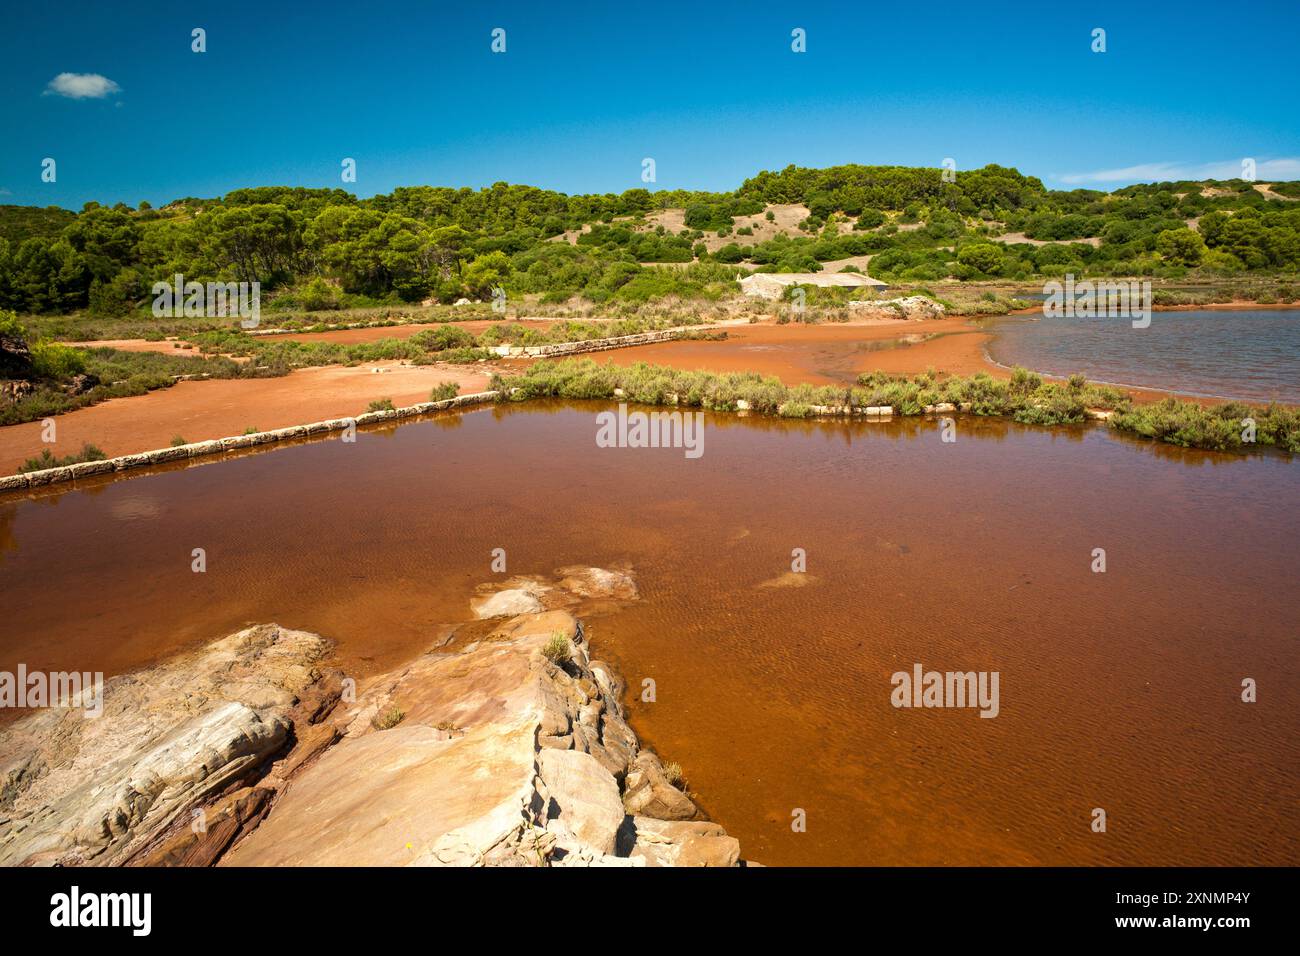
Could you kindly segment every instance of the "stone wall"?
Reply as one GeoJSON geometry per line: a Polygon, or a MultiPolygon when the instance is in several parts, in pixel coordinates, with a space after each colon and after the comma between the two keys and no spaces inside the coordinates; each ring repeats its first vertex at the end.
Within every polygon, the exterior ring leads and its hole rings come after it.
{"type": "Polygon", "coordinates": [[[25,490],[82,478],[89,478],[161,464],[216,455],[264,444],[340,431],[352,426],[361,426],[413,417],[438,411],[495,401],[499,397],[496,391],[486,391],[389,410],[367,412],[354,417],[334,419],[159,449],[10,476],[0,476],[0,492],[25,490]]]}

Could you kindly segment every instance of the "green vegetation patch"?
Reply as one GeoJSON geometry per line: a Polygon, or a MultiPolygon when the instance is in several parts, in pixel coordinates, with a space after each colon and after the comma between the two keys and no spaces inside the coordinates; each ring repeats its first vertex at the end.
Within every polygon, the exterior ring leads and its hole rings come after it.
{"type": "Polygon", "coordinates": [[[1089,408],[1113,412],[1108,425],[1122,432],[1187,447],[1243,452],[1256,447],[1275,447],[1292,454],[1300,450],[1300,411],[1276,405],[1260,407],[1233,402],[1208,407],[1172,398],[1150,405],[1137,405],[1122,389],[1091,383],[1076,374],[1066,382],[1048,382],[1035,373],[1017,367],[1008,381],[982,373],[964,377],[929,374],[909,377],[876,372],[863,374],[854,387],[786,385],[775,378],[753,373],[719,373],[685,370],[639,363],[625,368],[581,358],[537,362],[517,376],[493,375],[492,388],[499,390],[506,402],[536,398],[611,399],[619,389],[624,400],[649,405],[674,405],[724,411],[735,410],[741,400],[758,413],[798,418],[813,416],[818,408],[889,406],[900,416],[922,415],[927,407],[949,403],[974,415],[1006,417],[1027,425],[1067,425],[1085,422],[1089,408]],[[1254,423],[1255,443],[1245,441],[1247,418],[1254,423]]]}

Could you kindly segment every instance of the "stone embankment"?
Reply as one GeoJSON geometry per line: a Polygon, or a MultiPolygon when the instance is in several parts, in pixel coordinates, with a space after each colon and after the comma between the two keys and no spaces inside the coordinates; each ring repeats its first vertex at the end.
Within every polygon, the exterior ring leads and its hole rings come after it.
{"type": "Polygon", "coordinates": [[[334,419],[147,451],[95,461],[91,461],[9,476],[0,476],[0,492],[28,489],[83,478],[88,478],[189,459],[205,457],[245,449],[264,444],[318,435],[455,408],[492,402],[498,398],[497,391],[488,391],[392,409],[367,412],[353,417],[334,419]]]}
{"type": "MultiPolygon", "coordinates": [[[[342,418],[166,448],[9,476],[0,476],[0,492],[29,490],[78,479],[94,478],[146,467],[237,452],[274,442],[313,437],[354,427],[397,420],[449,409],[497,401],[500,395],[497,391],[485,391],[445,400],[365,413],[352,418],[342,418]]],[[[892,406],[811,405],[807,408],[813,416],[863,417],[869,420],[890,420],[896,411],[892,406]]],[[[939,403],[923,407],[926,415],[971,411],[972,403],[939,403]]],[[[1113,411],[1089,408],[1084,411],[1089,420],[1106,422],[1113,416],[1113,411]]],[[[741,398],[735,404],[737,413],[752,413],[752,405],[741,398]]],[[[671,393],[665,396],[666,405],[677,405],[680,397],[671,393]]],[[[626,398],[622,389],[614,389],[614,398],[626,398]]]]}
{"type": "Polygon", "coordinates": [[[554,580],[514,579],[494,606],[486,593],[476,601],[476,616],[411,663],[358,684],[328,665],[331,644],[317,635],[266,624],[244,630],[153,668],[107,681],[98,718],[70,708],[35,710],[0,731],[0,865],[285,865],[736,866],[740,845],[704,815],[656,755],[641,748],[621,703],[624,686],[614,667],[593,658],[578,613],[637,599],[635,584],[624,572],[576,567],[561,569],[554,580]],[[522,598],[541,609],[519,615],[483,616],[522,598]]]}
{"type": "MultiPolygon", "coordinates": [[[[360,414],[354,417],[335,419],[141,452],[97,461],[85,462],[16,475],[0,476],[0,492],[25,490],[82,478],[87,478],[188,459],[199,458],[268,443],[311,436],[459,407],[495,401],[499,397],[496,391],[486,391],[443,400],[360,414]]],[[[492,349],[498,356],[514,358],[549,358],[670,341],[726,325],[745,324],[746,320],[733,320],[708,325],[683,327],[609,338],[526,347],[497,346],[492,349]]]]}

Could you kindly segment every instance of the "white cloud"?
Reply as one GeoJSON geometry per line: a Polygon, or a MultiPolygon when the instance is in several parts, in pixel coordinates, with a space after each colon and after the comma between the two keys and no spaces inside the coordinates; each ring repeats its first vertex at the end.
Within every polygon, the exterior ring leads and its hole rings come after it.
{"type": "MultiPolygon", "coordinates": [[[[1057,177],[1062,183],[1073,185],[1102,184],[1130,184],[1142,182],[1151,182],[1216,179],[1223,180],[1243,177],[1242,159],[1200,164],[1177,162],[1146,163],[1128,167],[1087,172],[1064,174],[1057,177]]],[[[1300,179],[1300,158],[1289,157],[1267,160],[1256,160],[1256,179],[1263,181],[1300,179]]]]}
{"type": "Polygon", "coordinates": [[[74,99],[96,98],[101,99],[121,91],[117,83],[101,75],[92,73],[84,74],[63,72],[59,74],[50,81],[43,95],[56,95],[74,99]]]}

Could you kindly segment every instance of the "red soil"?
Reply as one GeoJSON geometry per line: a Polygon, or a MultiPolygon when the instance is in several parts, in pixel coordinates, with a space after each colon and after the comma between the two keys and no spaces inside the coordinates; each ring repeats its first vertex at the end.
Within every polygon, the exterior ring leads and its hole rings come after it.
{"type": "Polygon", "coordinates": [[[192,442],[237,435],[251,427],[264,430],[360,414],[372,400],[388,397],[399,407],[427,401],[432,387],[445,382],[458,382],[462,395],[487,389],[489,370],[484,366],[413,366],[387,362],[355,367],[336,366],[302,369],[278,378],[189,381],[142,396],[110,400],[57,417],[57,442],[51,446],[41,443],[41,421],[0,428],[0,474],[12,474],[22,462],[48,447],[57,457],[73,453],[87,443],[99,446],[109,457],[166,447],[177,434],[192,442]],[[387,369],[377,375],[372,368],[387,369]]]}

